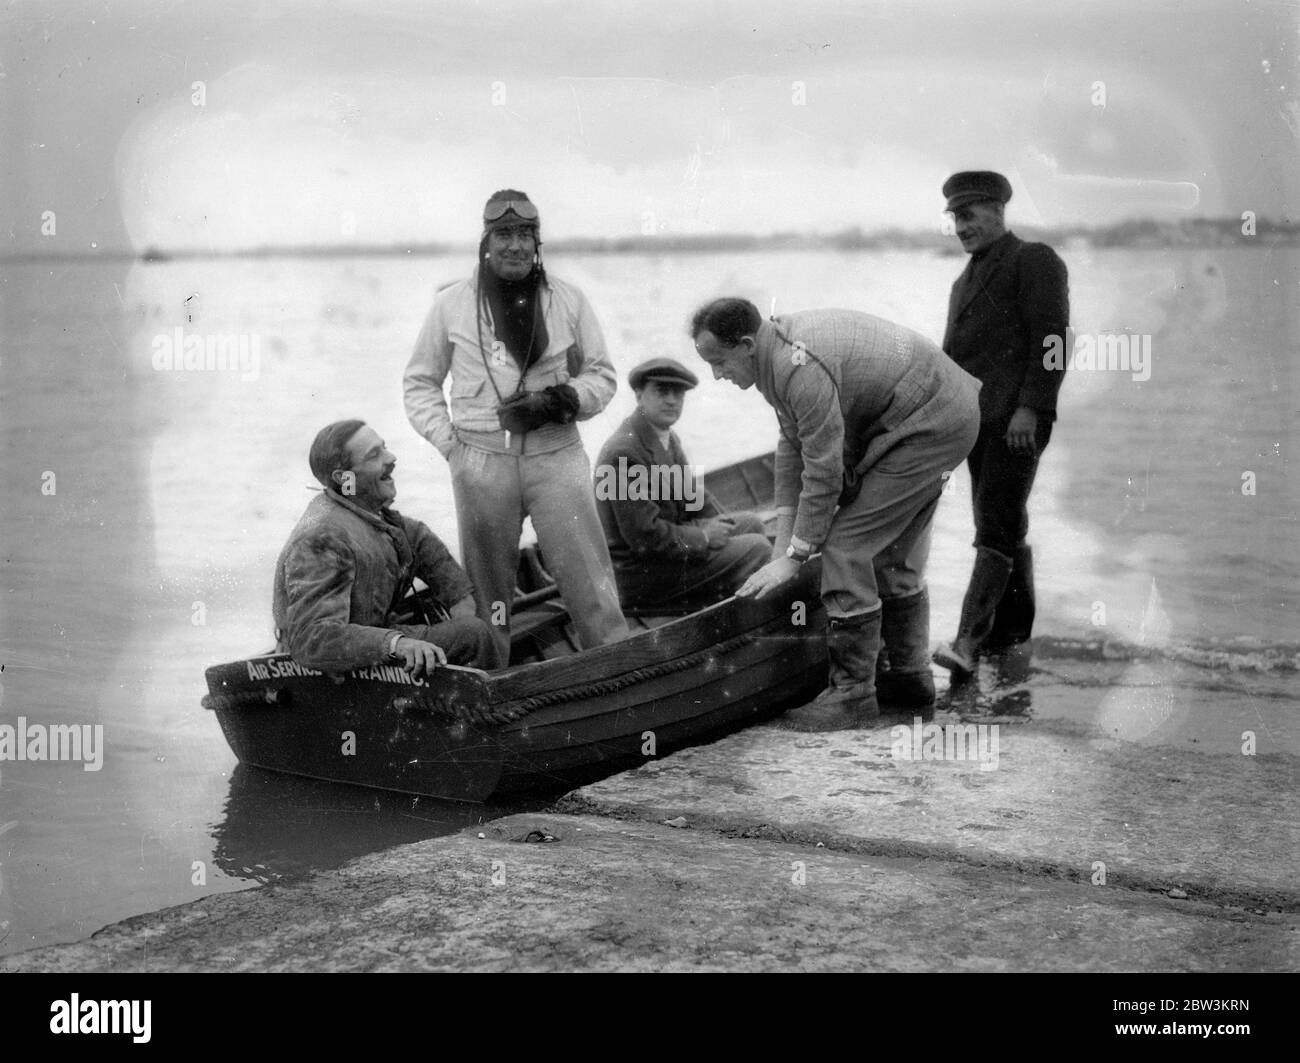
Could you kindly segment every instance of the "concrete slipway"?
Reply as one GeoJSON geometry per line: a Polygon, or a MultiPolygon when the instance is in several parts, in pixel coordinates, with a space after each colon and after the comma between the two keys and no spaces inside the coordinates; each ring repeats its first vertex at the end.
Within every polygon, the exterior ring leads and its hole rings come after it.
{"type": "Polygon", "coordinates": [[[387,850],[306,879],[213,897],[112,925],[85,941],[0,958],[2,971],[1003,971],[1292,971],[1300,969],[1300,718],[1290,691],[1294,669],[1217,670],[1169,659],[1106,660],[1048,656],[1028,675],[984,674],[978,688],[946,693],[934,721],[959,759],[933,759],[943,743],[911,718],[887,717],[872,730],[806,736],[762,725],[566,794],[551,812],[510,816],[461,834],[387,850]],[[962,724],[987,727],[970,746],[953,742],[962,724]]]}

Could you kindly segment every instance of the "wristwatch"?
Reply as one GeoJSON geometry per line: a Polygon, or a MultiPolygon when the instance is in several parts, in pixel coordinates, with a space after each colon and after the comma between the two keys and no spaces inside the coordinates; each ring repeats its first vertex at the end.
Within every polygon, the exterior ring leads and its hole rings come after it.
{"type": "Polygon", "coordinates": [[[400,633],[393,633],[388,642],[387,651],[387,656],[391,659],[396,659],[399,655],[396,648],[398,643],[404,636],[400,633]]]}
{"type": "Polygon", "coordinates": [[[798,537],[792,535],[786,551],[786,556],[801,564],[808,562],[814,551],[814,545],[798,537]]]}

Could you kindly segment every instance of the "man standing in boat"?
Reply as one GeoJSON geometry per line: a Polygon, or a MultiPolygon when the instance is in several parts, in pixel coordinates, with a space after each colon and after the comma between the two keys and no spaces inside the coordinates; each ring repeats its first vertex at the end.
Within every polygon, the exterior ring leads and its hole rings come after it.
{"type": "Polygon", "coordinates": [[[462,556],[478,595],[479,616],[492,625],[498,666],[509,661],[509,611],[515,588],[523,518],[530,515],[547,568],[555,579],[584,649],[627,637],[613,570],[591,488],[591,469],[575,423],[600,413],[615,392],[616,378],[599,324],[584,294],[573,285],[548,275],[541,262],[539,212],[525,193],[509,189],[495,192],[485,204],[478,264],[470,277],[438,291],[404,375],[405,408],[412,426],[446,458],[451,470],[462,556]],[[450,412],[442,388],[448,374],[452,379],[450,412]]]}
{"type": "Polygon", "coordinates": [[[274,575],[273,612],[279,649],[307,667],[335,673],[394,660],[418,678],[447,663],[489,668],[495,657],[491,630],[478,617],[470,579],[429,527],[390,509],[397,492],[392,475],[396,460],[376,431],[359,420],[344,420],[327,426],[318,433],[309,452],[309,468],[325,490],[311,501],[280,554],[274,575]],[[413,577],[420,577],[446,617],[401,617],[413,577]]]}
{"type": "Polygon", "coordinates": [[[603,446],[596,467],[595,492],[624,607],[705,605],[726,597],[767,561],[770,551],[762,520],[754,513],[723,514],[694,476],[678,438],[671,430],[682,414],[686,391],[699,385],[695,374],[672,358],[654,358],[635,367],[627,379],[637,398],[637,408],[603,446]]]}
{"type": "Polygon", "coordinates": [[[1027,501],[1041,456],[1051,436],[1064,368],[1049,368],[1043,359],[1053,339],[1065,345],[1069,318],[1067,269],[1058,255],[1045,244],[1023,242],[1005,227],[1004,208],[1012,193],[1009,181],[997,172],[977,171],[954,174],[942,187],[958,238],[971,259],[952,288],[943,350],[982,383],[980,435],[968,458],[974,513],[976,558],[953,642],[935,651],[934,660],[959,679],[972,675],[979,650],[1002,650],[1029,641],[1035,612],[1031,549],[1026,541],[1028,530],[1027,501]]]}
{"type": "Polygon", "coordinates": [[[817,731],[862,727],[878,718],[880,703],[923,710],[934,703],[934,686],[929,659],[929,609],[924,577],[931,527],[945,475],[961,462],[974,444],[979,430],[979,384],[925,337],[871,314],[835,309],[806,311],[763,320],[751,301],[724,297],[699,308],[690,327],[697,351],[715,374],[743,389],[755,386],[776,412],[781,435],[776,450],[775,491],[779,522],[771,560],[740,587],[737,595],[761,597],[789,582],[814,552],[822,555],[821,595],[828,617],[829,685],[813,702],[786,713],[782,723],[796,730],[817,731]],[[879,699],[876,680],[878,664],[884,664],[879,699]]]}

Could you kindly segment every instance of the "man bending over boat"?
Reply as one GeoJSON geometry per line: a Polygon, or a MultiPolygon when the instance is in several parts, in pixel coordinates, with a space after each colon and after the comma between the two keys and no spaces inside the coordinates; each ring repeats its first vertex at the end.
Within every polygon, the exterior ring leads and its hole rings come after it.
{"type": "Polygon", "coordinates": [[[329,424],[318,433],[309,451],[310,470],[325,490],[310,502],[277,560],[273,604],[279,650],[305,666],[338,673],[391,660],[419,678],[446,663],[490,668],[496,659],[490,627],[476,617],[476,603],[468,576],[426,524],[390,509],[397,492],[392,475],[396,460],[376,431],[358,419],[329,424]],[[417,608],[404,602],[416,576],[425,583],[434,602],[435,615],[403,615],[417,608]]]}
{"type": "Polygon", "coordinates": [[[925,337],[879,317],[848,310],[811,310],[763,320],[755,306],[745,299],[723,298],[703,306],[692,319],[691,332],[697,351],[714,373],[743,389],[755,386],[776,412],[780,431],[774,476],[779,525],[771,560],[736,591],[739,596],[761,597],[790,581],[814,552],[822,554],[821,595],[828,617],[829,686],[811,703],[786,713],[785,725],[804,732],[862,727],[878,718],[880,700],[899,708],[923,709],[934,704],[935,691],[929,656],[929,611],[923,575],[931,527],[945,476],[966,457],[979,435],[979,383],[925,337]],[[876,680],[878,663],[883,667],[879,701],[876,680]]]}
{"type": "Polygon", "coordinates": [[[761,519],[753,513],[724,514],[695,478],[676,434],[670,430],[682,414],[686,391],[699,385],[696,375],[672,358],[654,358],[635,367],[628,378],[638,406],[604,445],[595,470],[595,495],[624,607],[706,605],[728,596],[768,560],[771,548],[761,519]]]}

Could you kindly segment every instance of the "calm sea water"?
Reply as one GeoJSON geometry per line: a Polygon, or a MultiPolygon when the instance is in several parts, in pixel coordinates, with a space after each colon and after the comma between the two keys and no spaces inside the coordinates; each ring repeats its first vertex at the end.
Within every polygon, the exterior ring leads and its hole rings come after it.
{"type": "MultiPolygon", "coordinates": [[[[100,772],[72,764],[0,763],[0,952],[84,936],[114,919],[342,861],[365,851],[453,830],[496,814],[238,771],[213,717],[199,707],[204,667],[269,647],[271,568],[284,538],[310,497],[305,449],[319,426],[347,415],[367,418],[397,453],[398,509],[425,520],[455,548],[455,521],[446,466],[404,421],[399,377],[435,288],[467,268],[456,258],[222,260],[6,266],[3,276],[4,597],[0,622],[0,720],[103,725],[106,754],[100,772]],[[161,372],[152,366],[157,341],[176,332],[238,334],[258,344],[257,372],[161,372]]],[[[1151,336],[1150,379],[1127,372],[1072,372],[1032,504],[1042,634],[1124,639],[1234,667],[1295,666],[1299,577],[1294,460],[1300,254],[1295,250],[1065,251],[1077,330],[1151,336]]],[[[551,257],[550,267],[588,292],[621,371],[654,354],[694,361],[684,324],[703,298],[745,293],[766,311],[837,305],[878,313],[940,339],[948,288],[965,259],[924,253],[813,253],[551,257]]],[[[690,394],[680,432],[691,459],[709,468],[772,448],[776,421],[759,396],[709,381],[690,394]]],[[[935,639],[953,629],[972,554],[968,488],[962,472],[939,512],[931,568],[935,639]]],[[[632,408],[631,392],[622,387],[608,411],[582,426],[591,453],[632,408]]]]}

